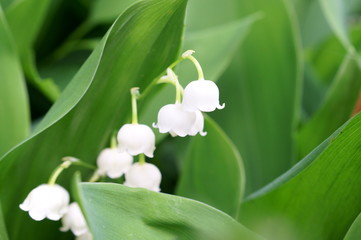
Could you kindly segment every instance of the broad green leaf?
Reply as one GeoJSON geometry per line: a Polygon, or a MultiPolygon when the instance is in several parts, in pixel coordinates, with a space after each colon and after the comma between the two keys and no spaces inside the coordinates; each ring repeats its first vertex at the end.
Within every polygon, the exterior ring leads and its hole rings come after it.
{"type": "MultiPolygon", "coordinates": [[[[200,63],[203,69],[206,78],[217,82],[217,80],[229,65],[237,49],[243,42],[255,21],[259,20],[259,14],[254,14],[237,21],[219,26],[186,33],[183,51],[191,49],[196,51],[194,55],[200,63]]],[[[158,112],[161,107],[168,103],[173,103],[175,100],[175,90],[173,86],[166,86],[156,94],[152,100],[145,104],[140,117],[145,122],[149,124],[156,121],[158,112]]],[[[175,70],[176,74],[179,75],[179,80],[184,88],[189,82],[198,78],[196,69],[190,61],[184,60],[175,70]]],[[[157,139],[160,140],[166,135],[157,134],[157,139]]]]}
{"type": "MultiPolygon", "coordinates": [[[[20,210],[18,206],[25,198],[31,189],[42,183],[46,182],[52,170],[59,164],[62,157],[69,155],[78,157],[83,160],[94,163],[97,156],[101,149],[107,146],[111,134],[127,121],[130,115],[130,98],[129,89],[138,86],[142,90],[166,69],[178,56],[182,35],[186,0],[150,0],[134,5],[118,18],[108,33],[65,90],[59,99],[38,126],[32,137],[28,139],[0,160],[0,194],[9,234],[11,239],[54,239],[67,237],[58,232],[59,223],[48,221],[36,222],[30,219],[27,213],[20,210]]],[[[60,178],[61,184],[67,185],[72,171],[68,171],[60,178]]]]}
{"type": "Polygon", "coordinates": [[[57,99],[60,93],[57,87],[51,79],[41,79],[37,71],[35,64],[35,57],[32,48],[42,25],[51,2],[50,0],[23,0],[13,2],[6,10],[5,14],[10,26],[11,31],[13,35],[20,55],[20,59],[25,73],[29,82],[37,88],[48,98],[53,101],[57,99]]]}
{"type": "Polygon", "coordinates": [[[361,72],[355,60],[350,56],[346,56],[331,86],[323,105],[321,107],[315,114],[301,129],[298,136],[299,154],[300,158],[304,157],[308,153],[325,139],[333,132],[349,119],[353,111],[355,103],[358,97],[361,85],[361,72]]]}
{"type": "Polygon", "coordinates": [[[225,239],[229,240],[244,239],[251,240],[260,238],[238,223],[232,218],[218,210],[199,202],[181,197],[158,193],[142,189],[136,189],[125,187],[119,184],[105,183],[96,184],[92,183],[77,183],[78,198],[84,211],[95,240],[107,239],[108,240],[136,240],[140,239],[145,240],[169,240],[173,239],[190,240],[214,240],[225,239]]]}
{"type": "Polygon", "coordinates": [[[312,153],[293,168],[288,173],[276,180],[268,186],[255,193],[241,206],[240,215],[241,222],[255,231],[270,239],[296,239],[323,240],[342,239],[349,227],[360,212],[361,208],[361,194],[359,190],[361,179],[359,172],[361,168],[361,113],[352,119],[334,134],[329,140],[322,144],[320,149],[316,148],[316,153],[312,153]],[[276,237],[281,228],[287,237],[276,237]]]}
{"type": "Polygon", "coordinates": [[[4,220],[1,207],[0,208],[0,239],[3,240],[8,240],[8,238],[7,234],[4,220]]]}
{"type": "Polygon", "coordinates": [[[232,216],[237,216],[244,189],[245,181],[245,175],[242,160],[237,150],[231,141],[214,121],[207,117],[205,123],[205,131],[207,131],[207,135],[203,137],[199,135],[193,138],[188,146],[187,153],[184,159],[182,159],[183,163],[180,179],[178,183],[176,194],[182,196],[198,200],[208,204],[232,216]]]}
{"type": "Polygon", "coordinates": [[[360,238],[361,234],[361,215],[360,213],[353,223],[347,233],[344,239],[342,240],[358,240],[360,238]]]}
{"type": "Polygon", "coordinates": [[[242,45],[230,67],[220,80],[220,86],[221,95],[225,97],[226,107],[221,111],[217,111],[211,114],[221,125],[239,149],[245,164],[246,174],[246,189],[248,193],[263,186],[278,176],[289,168],[295,160],[295,145],[294,136],[299,118],[302,70],[302,59],[297,26],[294,13],[286,1],[279,0],[273,1],[257,0],[253,1],[238,1],[240,11],[243,15],[252,12],[261,11],[264,17],[254,24],[250,33],[242,45]]]}
{"type": "Polygon", "coordinates": [[[21,68],[15,47],[12,41],[11,35],[8,28],[6,20],[0,7],[0,74],[1,72],[0,88],[0,156],[4,155],[3,154],[22,140],[29,134],[30,123],[29,110],[26,88],[21,68]]]}

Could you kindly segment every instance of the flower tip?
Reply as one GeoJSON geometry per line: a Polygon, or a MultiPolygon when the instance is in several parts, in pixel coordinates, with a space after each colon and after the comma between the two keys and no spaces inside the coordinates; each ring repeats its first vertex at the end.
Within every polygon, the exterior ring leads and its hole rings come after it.
{"type": "Polygon", "coordinates": [[[187,57],[192,55],[192,54],[196,52],[193,50],[188,50],[186,51],[182,54],[182,58],[187,58],[187,57]]]}
{"type": "Polygon", "coordinates": [[[201,136],[206,136],[207,134],[207,132],[200,131],[202,132],[199,132],[201,136]]]}
{"type": "Polygon", "coordinates": [[[139,91],[139,87],[134,87],[130,89],[131,94],[133,95],[136,94],[134,95],[139,95],[140,94],[139,91]]]}
{"type": "Polygon", "coordinates": [[[153,129],[154,128],[158,128],[158,126],[154,121],[152,124],[153,129]]]}
{"type": "Polygon", "coordinates": [[[218,104],[217,109],[224,109],[225,107],[225,103],[221,104],[223,105],[219,105],[218,104]]]}

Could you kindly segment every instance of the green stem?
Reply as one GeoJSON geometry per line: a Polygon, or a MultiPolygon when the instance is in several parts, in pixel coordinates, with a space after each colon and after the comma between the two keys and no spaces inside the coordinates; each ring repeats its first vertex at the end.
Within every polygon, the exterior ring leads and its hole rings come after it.
{"type": "Polygon", "coordinates": [[[133,87],[135,88],[131,88],[130,92],[131,92],[132,111],[132,124],[138,124],[138,120],[137,107],[137,98],[138,98],[140,94],[139,92],[139,88],[137,87],[133,87]]]}
{"type": "Polygon", "coordinates": [[[52,173],[48,181],[49,186],[50,185],[54,185],[56,181],[59,176],[63,171],[64,170],[68,168],[72,165],[75,165],[85,167],[93,170],[97,169],[96,167],[92,165],[79,160],[79,159],[72,157],[69,156],[67,157],[62,158],[63,163],[58,166],[52,173]]]}
{"type": "Polygon", "coordinates": [[[56,168],[51,175],[48,182],[49,185],[54,185],[57,179],[64,169],[68,168],[73,162],[74,161],[70,160],[71,159],[65,161],[56,168]]]}
{"type": "Polygon", "coordinates": [[[117,147],[117,141],[116,134],[117,133],[113,134],[111,139],[111,143],[110,147],[113,149],[117,147]]]}
{"type": "Polygon", "coordinates": [[[139,157],[139,163],[141,164],[145,164],[146,163],[145,159],[145,155],[144,154],[140,154],[139,157]]]}
{"type": "Polygon", "coordinates": [[[196,58],[191,55],[187,55],[189,56],[184,57],[192,61],[196,68],[198,73],[198,79],[200,80],[204,80],[204,74],[202,69],[201,66],[196,58]]]}
{"type": "Polygon", "coordinates": [[[88,182],[97,182],[100,178],[100,176],[97,171],[95,171],[92,176],[89,180],[88,182]]]}

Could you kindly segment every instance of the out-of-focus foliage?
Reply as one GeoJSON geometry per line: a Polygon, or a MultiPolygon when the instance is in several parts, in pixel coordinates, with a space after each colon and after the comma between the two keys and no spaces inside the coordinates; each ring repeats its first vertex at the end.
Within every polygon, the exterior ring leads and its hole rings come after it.
{"type": "Polygon", "coordinates": [[[29,120],[28,100],[23,76],[19,61],[13,41],[8,25],[0,7],[0,70],[1,74],[0,81],[0,139],[0,155],[2,155],[12,147],[14,146],[26,137],[29,132],[30,123],[29,120]]]}
{"type": "Polygon", "coordinates": [[[233,144],[216,124],[215,122],[207,119],[205,126],[208,136],[205,142],[202,136],[197,136],[193,139],[188,147],[188,151],[184,161],[182,170],[183,174],[180,177],[176,193],[181,196],[187,197],[201,201],[217,208],[234,217],[238,214],[239,207],[244,191],[245,182],[243,164],[238,152],[233,144]],[[209,151],[209,146],[218,146],[213,151],[209,151]]]}
{"type": "MultiPolygon", "coordinates": [[[[204,70],[206,79],[217,81],[220,91],[220,101],[226,103],[225,109],[210,113],[206,118],[205,130],[209,135],[173,139],[166,135],[157,133],[157,148],[154,159],[148,159],[162,170],[162,191],[181,197],[105,183],[70,182],[75,169],[66,171],[59,179],[60,184],[72,190],[83,209],[95,240],[138,239],[261,239],[258,235],[277,240],[310,239],[324,240],[335,239],[355,240],[360,238],[361,187],[361,116],[354,107],[360,99],[361,0],[224,0],[24,0],[0,0],[0,75],[0,199],[3,212],[0,216],[0,239],[73,239],[70,233],[59,233],[60,223],[49,221],[35,222],[17,207],[31,189],[44,182],[63,156],[72,155],[94,165],[100,150],[108,146],[110,136],[122,125],[128,122],[131,114],[129,88],[136,87],[146,93],[139,101],[140,122],[150,125],[156,121],[158,111],[163,105],[174,102],[175,87],[153,84],[185,50],[193,49],[204,70]],[[29,136],[30,123],[34,131],[29,136]]],[[[183,86],[198,77],[190,61],[183,61],[175,69],[183,86]]],[[[81,179],[86,182],[91,173],[83,170],[81,179]]]]}

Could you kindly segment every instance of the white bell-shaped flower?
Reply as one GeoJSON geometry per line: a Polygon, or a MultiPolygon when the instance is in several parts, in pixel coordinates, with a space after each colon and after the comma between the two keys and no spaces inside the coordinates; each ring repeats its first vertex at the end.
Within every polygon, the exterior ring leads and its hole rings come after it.
{"type": "Polygon", "coordinates": [[[116,148],[107,148],[103,150],[102,150],[97,159],[98,170],[98,174],[102,176],[106,175],[111,178],[118,178],[122,176],[129,168],[133,162],[133,157],[126,152],[120,152],[120,150],[116,148]]]}
{"type": "Polygon", "coordinates": [[[46,184],[42,184],[34,189],[29,193],[27,197],[21,205],[20,203],[20,208],[25,211],[29,212],[30,217],[37,221],[43,220],[45,218],[56,221],[60,219],[66,213],[68,209],[69,199],[69,193],[61,186],[56,184],[52,185],[46,184]]]}
{"type": "Polygon", "coordinates": [[[149,126],[142,124],[124,124],[120,129],[117,136],[120,152],[126,151],[133,156],[144,153],[144,154],[152,159],[155,148],[155,136],[152,130],[149,126]]]}
{"type": "Polygon", "coordinates": [[[137,188],[137,187],[141,188],[145,188],[154,191],[159,192],[160,190],[161,177],[161,173],[159,169],[154,165],[149,163],[139,163],[139,162],[132,165],[125,175],[125,180],[124,184],[125,186],[137,188]]]}
{"type": "Polygon", "coordinates": [[[223,109],[225,105],[220,105],[219,100],[219,90],[217,86],[213,81],[200,79],[202,80],[193,81],[188,84],[184,90],[183,101],[182,103],[185,109],[193,111],[198,110],[205,112],[209,112],[213,111],[217,108],[219,109],[223,109]]]}
{"type": "Polygon", "coordinates": [[[202,113],[198,110],[193,111],[189,111],[185,110],[182,104],[177,103],[175,104],[170,104],[163,106],[160,110],[158,114],[158,123],[152,126],[159,129],[160,133],[165,133],[169,132],[173,136],[177,136],[184,137],[188,135],[195,136],[199,132],[203,136],[206,134],[203,132],[204,120],[202,113]]]}
{"type": "Polygon", "coordinates": [[[89,232],[87,232],[81,235],[76,237],[75,240],[93,240],[92,234],[89,232]]]}
{"type": "Polygon", "coordinates": [[[89,231],[87,225],[86,221],[79,206],[76,202],[72,202],[69,206],[67,213],[63,216],[62,221],[63,226],[59,229],[64,232],[70,230],[72,231],[75,236],[80,236],[88,232],[89,231]]]}

